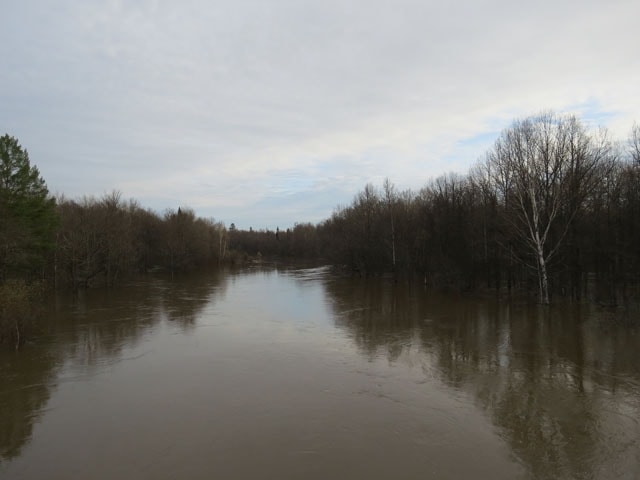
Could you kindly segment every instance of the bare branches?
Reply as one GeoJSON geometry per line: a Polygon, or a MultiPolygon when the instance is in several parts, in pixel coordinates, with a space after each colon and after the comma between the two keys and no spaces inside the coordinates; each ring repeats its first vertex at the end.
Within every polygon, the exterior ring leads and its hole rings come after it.
{"type": "Polygon", "coordinates": [[[505,130],[487,155],[484,170],[487,182],[494,188],[504,205],[508,221],[521,241],[537,260],[541,302],[549,303],[548,291],[547,264],[557,252],[587,196],[595,187],[601,174],[611,165],[611,143],[604,131],[590,135],[584,126],[573,116],[558,116],[549,111],[539,115],[514,122],[510,129],[505,130]]]}
{"type": "Polygon", "coordinates": [[[640,167],[640,125],[636,123],[633,127],[628,141],[628,148],[632,163],[635,165],[640,167]]]}

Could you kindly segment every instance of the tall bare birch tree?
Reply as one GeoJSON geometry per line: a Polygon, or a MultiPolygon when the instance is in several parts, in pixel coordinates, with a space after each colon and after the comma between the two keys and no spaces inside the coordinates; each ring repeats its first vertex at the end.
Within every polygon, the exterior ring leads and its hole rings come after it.
{"type": "Polygon", "coordinates": [[[640,166],[640,124],[635,123],[630,134],[628,142],[628,149],[630,157],[632,164],[636,166],[640,166]]]}
{"type": "Polygon", "coordinates": [[[392,267],[394,274],[396,271],[396,242],[395,219],[395,212],[397,200],[397,195],[394,186],[387,177],[383,184],[384,199],[389,217],[390,222],[391,236],[392,267]]]}
{"type": "Polygon", "coordinates": [[[484,171],[503,204],[506,217],[520,241],[533,259],[532,266],[537,272],[540,300],[544,304],[549,304],[549,262],[558,252],[586,198],[595,187],[601,175],[606,175],[611,164],[612,146],[604,131],[590,133],[575,116],[560,116],[549,112],[514,122],[512,126],[503,132],[487,155],[484,171]]]}

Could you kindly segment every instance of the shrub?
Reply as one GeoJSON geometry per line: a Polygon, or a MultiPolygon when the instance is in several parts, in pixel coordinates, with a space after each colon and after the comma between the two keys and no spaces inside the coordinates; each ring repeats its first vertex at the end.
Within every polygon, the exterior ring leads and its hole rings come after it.
{"type": "Polygon", "coordinates": [[[25,342],[29,334],[34,330],[35,320],[40,312],[38,307],[41,296],[41,287],[38,285],[30,285],[22,280],[10,280],[0,285],[0,344],[14,345],[17,350],[25,342]]]}

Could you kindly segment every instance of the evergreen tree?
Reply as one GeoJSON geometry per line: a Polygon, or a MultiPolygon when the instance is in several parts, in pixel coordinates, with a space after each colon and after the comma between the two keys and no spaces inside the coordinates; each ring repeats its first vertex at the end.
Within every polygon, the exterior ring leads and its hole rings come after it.
{"type": "Polygon", "coordinates": [[[28,277],[44,264],[47,253],[54,247],[54,237],[57,224],[57,215],[55,209],[55,200],[50,196],[44,180],[36,167],[31,165],[27,151],[22,148],[16,139],[7,134],[0,138],[0,283],[10,277],[28,277]]]}

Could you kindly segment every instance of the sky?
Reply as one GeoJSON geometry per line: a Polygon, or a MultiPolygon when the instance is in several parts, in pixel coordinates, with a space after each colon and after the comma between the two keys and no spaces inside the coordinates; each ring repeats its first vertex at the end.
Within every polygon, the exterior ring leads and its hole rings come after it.
{"type": "Polygon", "coordinates": [[[0,30],[0,131],[16,137],[40,171],[52,193],[70,198],[102,195],[116,190],[157,212],[189,206],[199,216],[244,228],[271,229],[327,219],[337,207],[347,205],[368,182],[380,187],[386,177],[400,190],[422,188],[430,179],[451,172],[466,173],[513,120],[548,110],[578,115],[589,127],[605,126],[615,138],[625,139],[640,116],[639,2],[635,0],[538,0],[531,3],[513,0],[438,1],[426,0],[180,0],[4,0],[2,7],[3,24],[0,30]]]}

